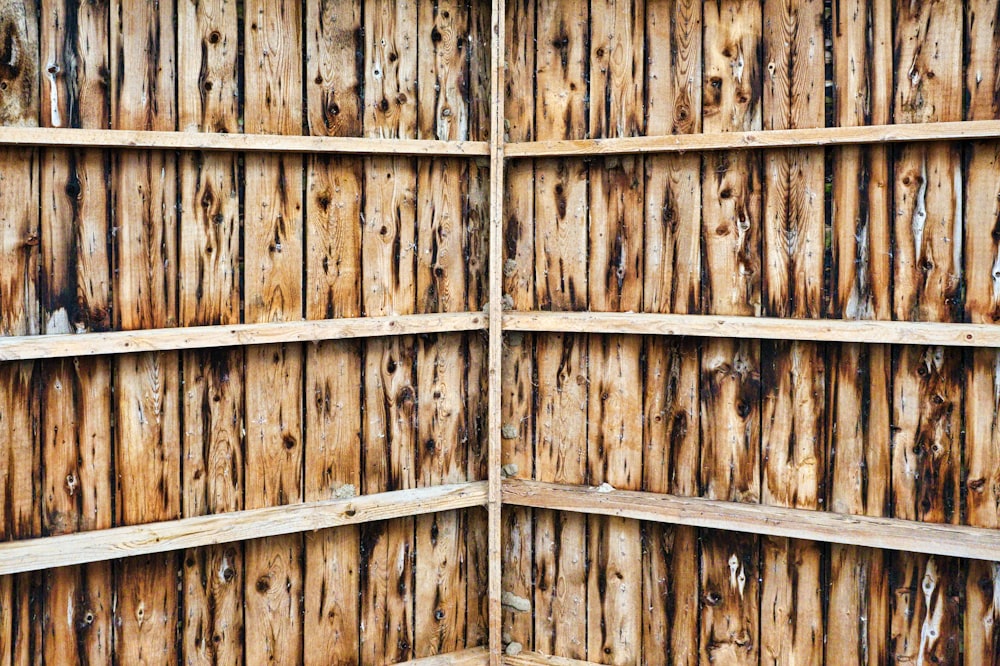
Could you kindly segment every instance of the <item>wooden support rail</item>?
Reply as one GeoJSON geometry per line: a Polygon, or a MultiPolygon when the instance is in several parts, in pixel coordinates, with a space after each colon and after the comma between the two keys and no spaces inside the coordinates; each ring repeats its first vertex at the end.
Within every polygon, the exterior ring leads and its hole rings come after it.
{"type": "Polygon", "coordinates": [[[485,647],[477,647],[457,652],[437,655],[405,662],[397,666],[484,666],[489,663],[489,653],[485,647]]]}
{"type": "Polygon", "coordinates": [[[212,133],[131,130],[49,128],[0,126],[0,145],[62,147],[211,151],[224,151],[282,153],[429,156],[489,156],[489,146],[485,141],[452,141],[342,137],[212,133]]]}
{"type": "Polygon", "coordinates": [[[624,334],[808,341],[957,346],[962,347],[1000,347],[1000,326],[982,324],[820,319],[787,319],[738,316],[634,313],[562,312],[508,312],[503,315],[504,331],[539,332],[615,333],[624,334]]]}
{"type": "Polygon", "coordinates": [[[378,317],[345,318],[341,319],[191,327],[77,334],[0,337],[0,361],[8,361],[124,353],[300,342],[314,342],[328,340],[485,330],[488,318],[480,313],[449,313],[378,317]]]}
{"type": "Polygon", "coordinates": [[[690,134],[582,140],[561,140],[513,143],[505,145],[507,158],[556,157],[579,157],[630,154],[670,153],[770,148],[781,148],[934,141],[992,139],[1000,137],[1000,120],[980,120],[913,124],[834,127],[743,132],[690,134]]]}
{"type": "Polygon", "coordinates": [[[507,666],[598,666],[597,662],[592,662],[547,655],[535,652],[524,652],[514,656],[505,656],[503,662],[507,666]]]}
{"type": "Polygon", "coordinates": [[[0,575],[4,575],[253,539],[305,532],[336,527],[486,505],[488,482],[482,481],[428,487],[358,496],[350,498],[319,501],[187,518],[162,522],[0,543],[0,575]]]}
{"type": "Polygon", "coordinates": [[[983,528],[839,514],[828,512],[665,495],[654,493],[555,484],[521,480],[505,480],[503,486],[503,502],[513,505],[603,515],[737,532],[783,537],[991,561],[1000,561],[1000,531],[983,528]]]}

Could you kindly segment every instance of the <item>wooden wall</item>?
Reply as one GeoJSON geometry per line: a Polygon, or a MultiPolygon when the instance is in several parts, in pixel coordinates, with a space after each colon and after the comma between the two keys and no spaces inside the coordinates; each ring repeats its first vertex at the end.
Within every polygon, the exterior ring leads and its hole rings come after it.
{"type": "MultiPolygon", "coordinates": [[[[995,323],[997,310],[997,142],[982,141],[833,147],[525,159],[508,162],[504,206],[504,288],[516,310],[666,313],[943,322],[995,323]]],[[[504,348],[503,462],[510,477],[853,514],[991,527],[998,526],[998,355],[991,349],[560,333],[508,333],[504,348]]],[[[997,114],[998,3],[848,1],[512,0],[507,3],[506,131],[511,142],[589,139],[995,119],[997,114]]],[[[603,664],[751,664],[1000,663],[996,620],[998,568],[992,563],[525,508],[504,509],[504,590],[531,603],[504,607],[504,638],[535,650],[603,664]]]]}
{"type": "MultiPolygon", "coordinates": [[[[60,334],[482,310],[485,303],[489,173],[485,159],[340,156],[321,154],[27,148],[5,147],[0,154],[0,334],[60,334]]],[[[0,503],[4,540],[20,539],[459,482],[485,480],[486,336],[476,331],[358,340],[154,352],[0,363],[0,503]]],[[[1,0],[0,5],[0,124],[7,126],[485,141],[489,132],[489,5],[445,0],[286,1],[183,0],[154,2],[45,0],[1,0]]],[[[48,663],[387,664],[484,644],[486,634],[485,511],[471,509],[0,577],[0,664],[48,663]]]]}

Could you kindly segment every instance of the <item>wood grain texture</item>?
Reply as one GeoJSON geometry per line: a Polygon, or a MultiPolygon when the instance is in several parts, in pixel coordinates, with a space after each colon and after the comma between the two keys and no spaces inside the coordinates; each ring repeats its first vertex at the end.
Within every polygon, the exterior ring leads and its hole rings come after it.
{"type": "MultiPolygon", "coordinates": [[[[101,151],[44,151],[41,179],[41,270],[42,332],[50,334],[105,330],[110,326],[111,276],[108,248],[108,198],[105,186],[105,157],[101,151]]],[[[41,400],[43,531],[47,535],[109,528],[113,520],[111,469],[111,401],[106,389],[112,380],[110,360],[79,358],[52,362],[44,368],[41,400]]],[[[45,68],[41,92],[49,103],[40,116],[43,126],[106,127],[109,119],[109,100],[102,76],[108,65],[107,3],[98,3],[80,9],[64,2],[44,2],[40,8],[41,61],[45,68]]],[[[42,659],[46,662],[75,664],[109,662],[112,648],[112,595],[110,562],[52,570],[42,603],[42,659]]]]}
{"type": "MultiPolygon", "coordinates": [[[[303,160],[297,156],[271,155],[245,157],[244,319],[248,322],[294,320],[302,317],[303,213],[303,160]]],[[[254,347],[246,352],[246,450],[245,505],[249,509],[303,501],[302,461],[304,444],[302,427],[303,351],[297,344],[254,347]],[[274,387],[284,387],[277,396],[274,387]]],[[[299,2],[251,2],[244,7],[244,123],[248,133],[302,134],[302,17],[299,2]]],[[[298,535],[250,542],[246,547],[245,591],[246,663],[297,663],[302,661],[302,540],[298,535]]]]}
{"type": "MultiPolygon", "coordinates": [[[[181,189],[180,238],[179,315],[181,326],[240,323],[240,174],[235,154],[184,153],[179,160],[181,189]]],[[[184,388],[182,399],[183,436],[183,516],[192,516],[243,509],[244,486],[243,422],[244,408],[244,353],[238,349],[182,353],[184,388]]],[[[178,32],[188,37],[178,40],[178,122],[181,132],[240,132],[238,53],[240,41],[236,3],[224,0],[209,2],[181,2],[177,10],[178,32]]],[[[243,622],[244,558],[241,544],[187,550],[184,556],[182,655],[187,664],[234,664],[243,661],[243,622]]]]}
{"type": "MultiPolygon", "coordinates": [[[[534,469],[534,406],[535,336],[515,333],[504,338],[501,383],[502,397],[501,460],[512,476],[518,478],[532,478],[534,469]]],[[[503,260],[502,291],[510,298],[513,310],[535,310],[534,220],[534,164],[529,161],[506,164],[503,210],[503,260]]],[[[534,137],[535,105],[533,96],[524,95],[523,91],[534,86],[536,3],[532,0],[506,1],[505,25],[506,31],[504,84],[504,138],[508,141],[527,141],[534,137]]],[[[512,508],[504,510],[503,590],[528,600],[533,597],[533,513],[529,509],[512,508]]],[[[533,645],[533,614],[503,607],[502,632],[505,637],[530,649],[533,645]]]]}
{"type": "MultiPolygon", "coordinates": [[[[581,310],[587,308],[587,166],[579,161],[536,161],[534,194],[535,304],[542,310],[581,310]]],[[[541,335],[536,342],[537,388],[535,434],[536,465],[535,479],[581,482],[586,474],[587,410],[588,395],[587,340],[581,335],[541,335]]],[[[536,512],[534,537],[536,593],[533,606],[536,650],[575,658],[585,658],[587,651],[587,617],[586,518],[551,512],[536,512]]],[[[585,138],[589,120],[586,113],[589,15],[587,5],[566,0],[554,0],[536,5],[535,100],[534,132],[537,139],[585,138]]]]}
{"type": "MultiPolygon", "coordinates": [[[[306,241],[306,317],[311,320],[361,316],[361,240],[364,173],[361,158],[312,156],[307,158],[306,241]]],[[[363,343],[338,341],[306,346],[305,464],[304,493],[307,501],[352,494],[361,488],[362,449],[363,343]]],[[[356,664],[360,656],[359,585],[360,527],[350,526],[306,535],[305,544],[304,655],[306,664],[356,664]]],[[[361,136],[363,103],[358,52],[363,52],[361,2],[320,2],[307,5],[305,52],[308,132],[313,136],[361,136]]]]}
{"type": "MultiPolygon", "coordinates": [[[[963,216],[961,156],[954,145],[924,144],[898,148],[894,162],[894,210],[893,317],[900,320],[957,321],[961,316],[961,300],[963,216]]],[[[892,496],[893,515],[916,520],[953,523],[959,521],[962,399],[961,353],[939,348],[905,347],[894,354],[892,496]]],[[[892,117],[896,123],[961,120],[962,58],[962,9],[958,4],[922,5],[901,8],[896,17],[894,57],[897,64],[892,117]]],[[[953,592],[960,572],[956,563],[946,560],[901,554],[893,558],[890,584],[892,591],[891,651],[895,659],[924,659],[950,662],[958,659],[961,638],[958,597],[953,592]]]]}
{"type": "MultiPolygon", "coordinates": [[[[762,423],[761,428],[762,463],[761,503],[821,509],[825,478],[825,437],[823,431],[826,383],[825,348],[813,343],[766,343],[761,346],[762,423]]],[[[763,312],[773,316],[814,319],[821,316],[825,225],[824,198],[824,153],[822,149],[765,151],[762,248],[764,272],[762,288],[763,312]]],[[[768,0],[763,5],[763,60],[765,64],[763,102],[765,130],[824,125],[825,76],[823,2],[768,0]]],[[[821,663],[823,656],[822,546],[818,543],[769,538],[762,540],[761,628],[761,663],[821,663]]]]}
{"type": "MultiPolygon", "coordinates": [[[[704,344],[701,369],[702,422],[702,493],[709,498],[756,503],[760,498],[760,344],[752,341],[714,340],[704,344]]],[[[714,153],[704,157],[702,172],[703,309],[714,314],[759,314],[761,309],[760,210],[761,183],[757,157],[739,153],[714,153]]],[[[728,1],[704,6],[704,56],[702,126],[704,131],[733,131],[761,129],[761,78],[758,51],[762,30],[760,5],[751,2],[728,1]]],[[[731,663],[757,663],[760,652],[759,617],[759,563],[757,539],[747,536],[731,539],[710,535],[703,540],[701,559],[701,661],[724,659],[731,663]]]]}
{"type": "MultiPolygon", "coordinates": [[[[114,263],[117,278],[113,286],[115,323],[121,330],[177,326],[176,163],[173,154],[130,151],[119,153],[113,162],[112,195],[112,223],[116,229],[114,263]]],[[[174,352],[129,355],[116,360],[114,371],[117,495],[116,509],[119,525],[178,518],[181,511],[179,356],[174,352]]],[[[174,16],[171,6],[146,5],[135,10],[113,3],[111,29],[111,127],[170,131],[176,128],[174,16]]],[[[117,569],[115,655],[120,662],[168,663],[177,659],[176,627],[178,619],[177,556],[169,554],[124,560],[117,569]]]]}

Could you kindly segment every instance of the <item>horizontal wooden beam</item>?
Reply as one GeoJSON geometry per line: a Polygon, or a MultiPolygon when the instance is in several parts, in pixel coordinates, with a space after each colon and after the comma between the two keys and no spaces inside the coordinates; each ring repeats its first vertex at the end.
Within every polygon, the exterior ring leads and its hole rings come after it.
{"type": "Polygon", "coordinates": [[[396,666],[484,666],[489,663],[489,653],[487,649],[483,647],[477,647],[462,651],[423,658],[405,662],[396,666]]]}
{"type": "Polygon", "coordinates": [[[488,484],[483,481],[429,487],[357,496],[352,498],[327,500],[187,518],[156,523],[0,543],[0,575],[32,571],[245,540],[262,538],[486,505],[488,484]]]}
{"type": "Polygon", "coordinates": [[[473,312],[466,313],[426,314],[377,317],[346,318],[314,321],[301,321],[141,330],[75,334],[0,337],[0,361],[8,361],[139,352],[224,347],[280,343],[313,342],[328,340],[484,330],[489,320],[485,314],[473,312]]]}
{"type": "Polygon", "coordinates": [[[632,154],[693,152],[769,148],[780,148],[909,142],[995,139],[1000,138],[1000,120],[982,120],[977,121],[939,122],[934,123],[757,131],[751,132],[712,133],[582,140],[562,140],[512,143],[505,145],[506,158],[551,157],[581,157],[632,154]]]}
{"type": "Polygon", "coordinates": [[[597,662],[592,662],[547,655],[536,652],[523,652],[514,656],[504,656],[503,663],[507,666],[599,666],[597,662]]]}
{"type": "Polygon", "coordinates": [[[488,142],[421,140],[278,135],[126,130],[17,127],[0,127],[0,145],[77,148],[135,149],[287,153],[428,156],[489,156],[488,142]]]}
{"type": "Polygon", "coordinates": [[[788,319],[736,316],[633,313],[563,312],[508,312],[503,315],[504,331],[541,332],[605,333],[722,338],[749,338],[753,339],[955,346],[962,347],[1000,347],[1000,326],[981,324],[823,319],[788,319]]]}
{"type": "Polygon", "coordinates": [[[511,505],[611,516],[729,531],[929,554],[1000,562],[1000,530],[872,517],[838,514],[827,512],[664,495],[653,493],[554,484],[520,480],[504,480],[503,501],[511,505]]]}

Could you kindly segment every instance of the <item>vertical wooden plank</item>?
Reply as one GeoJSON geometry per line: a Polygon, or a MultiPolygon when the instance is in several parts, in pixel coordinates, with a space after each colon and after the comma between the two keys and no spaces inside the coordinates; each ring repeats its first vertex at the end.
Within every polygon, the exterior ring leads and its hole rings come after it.
{"type": "MultiPolygon", "coordinates": [[[[754,503],[760,499],[760,406],[759,343],[754,341],[714,340],[705,343],[702,359],[702,490],[705,497],[754,503]]],[[[703,206],[702,236],[704,256],[703,306],[708,313],[751,315],[760,313],[760,177],[757,157],[744,153],[721,152],[704,157],[702,186],[703,206]]],[[[758,3],[728,0],[704,7],[703,129],[707,132],[761,129],[761,79],[758,58],[762,16],[758,3]]],[[[700,648],[702,662],[723,660],[732,663],[756,663],[759,655],[758,541],[755,537],[711,534],[703,539],[701,575],[703,605],[700,648]]]]}
{"type": "MultiPolygon", "coordinates": [[[[255,155],[245,157],[245,322],[293,320],[302,317],[302,224],[302,157],[291,155],[255,155]]],[[[245,503],[247,508],[294,503],[303,500],[302,347],[295,345],[268,345],[250,348],[246,353],[246,454],[245,503]],[[284,387],[277,396],[274,387],[284,387]]],[[[247,2],[244,11],[245,132],[300,135],[302,128],[302,19],[300,2],[247,2]]],[[[245,604],[246,662],[296,664],[302,661],[302,539],[298,534],[251,542],[246,545],[245,604]]]]}
{"type": "MultiPolygon", "coordinates": [[[[306,318],[313,319],[361,316],[361,212],[364,176],[360,159],[325,156],[307,157],[306,280],[306,318]]],[[[361,486],[361,461],[362,343],[335,341],[306,346],[306,402],[305,497],[307,501],[354,495],[361,486]]],[[[360,541],[357,525],[312,533],[305,536],[305,664],[356,664],[360,654],[360,631],[358,611],[360,541]]],[[[360,136],[362,102],[359,52],[363,52],[361,2],[321,2],[308,4],[306,54],[307,116],[310,134],[320,136],[360,136]]]]}
{"type": "MultiPolygon", "coordinates": [[[[812,509],[820,509],[825,465],[824,411],[825,405],[825,347],[812,343],[762,342],[761,351],[763,397],[762,430],[762,503],[812,509]]],[[[824,202],[824,151],[820,149],[794,149],[764,152],[763,309],[769,316],[815,318],[821,316],[825,225],[824,202]]],[[[764,128],[770,130],[824,126],[825,60],[822,1],[765,0],[763,11],[763,50],[766,67],[763,90],[764,128]]],[[[822,546],[814,542],[774,538],[762,539],[761,664],[818,663],[823,660],[822,546]]]]}
{"type": "MultiPolygon", "coordinates": [[[[701,157],[695,156],[652,156],[646,157],[643,312],[698,313],[700,300],[701,157]]],[[[699,389],[699,346],[698,341],[651,337],[645,341],[643,488],[648,491],[698,496],[700,460],[699,389]]],[[[699,568],[697,529],[648,523],[643,527],[643,660],[651,666],[698,663],[698,577],[691,574],[699,568]]],[[[702,3],[692,1],[646,0],[646,73],[647,135],[701,132],[702,3]]]]}
{"type": "MultiPolygon", "coordinates": [[[[467,310],[469,236],[464,223],[469,179],[468,160],[430,159],[419,161],[417,179],[417,312],[454,312],[467,310]]],[[[468,458],[466,401],[463,391],[467,369],[462,335],[428,335],[420,337],[417,347],[418,443],[415,453],[418,484],[431,485],[467,480],[468,458]]],[[[416,657],[450,653],[464,647],[465,639],[467,569],[463,533],[467,530],[463,513],[455,511],[417,517],[414,603],[414,643],[416,657]]],[[[469,136],[468,64],[469,12],[466,4],[452,0],[418,0],[418,138],[465,141],[469,136]]]]}
{"type": "MultiPolygon", "coordinates": [[[[543,310],[581,310],[587,307],[587,166],[576,160],[539,160],[535,167],[534,218],[536,305],[543,310]]],[[[586,481],[586,462],[588,379],[585,336],[546,335],[537,337],[536,350],[537,395],[536,404],[536,479],[581,484],[586,481]]],[[[538,510],[535,520],[535,648],[541,652],[579,659],[586,658],[586,517],[538,510]]],[[[536,5],[536,77],[535,138],[540,139],[584,138],[588,129],[585,108],[588,54],[587,41],[589,15],[587,5],[569,0],[550,0],[536,5]]]]}
{"type": "MultiPolygon", "coordinates": [[[[964,198],[965,228],[965,320],[974,323],[994,323],[1000,320],[1000,282],[996,274],[1000,259],[1000,239],[997,224],[1000,217],[1000,145],[996,142],[977,142],[968,147],[964,198]]],[[[1000,502],[1000,374],[1000,354],[995,350],[978,349],[965,353],[965,441],[962,485],[966,495],[968,524],[1000,529],[997,507],[1000,502]]],[[[1000,46],[1000,3],[988,0],[966,4],[965,31],[967,59],[965,78],[969,102],[966,120],[1000,119],[996,62],[1000,46]]],[[[1000,664],[1000,564],[969,560],[965,588],[966,612],[964,626],[964,655],[967,663],[1000,664]]]]}
{"type": "MultiPolygon", "coordinates": [[[[413,314],[416,306],[416,174],[411,160],[403,158],[372,158],[366,161],[364,227],[362,232],[363,304],[365,315],[413,314]]],[[[363,485],[367,493],[415,487],[416,412],[415,347],[412,338],[367,341],[365,367],[365,420],[363,485]]],[[[392,663],[409,659],[414,655],[413,582],[414,520],[404,519],[365,526],[362,531],[361,611],[363,627],[361,660],[363,664],[392,663]]],[[[401,2],[379,1],[364,3],[365,47],[365,78],[364,135],[374,137],[415,139],[417,132],[417,7],[413,0],[401,2]]]]}
{"type": "MultiPolygon", "coordinates": [[[[37,274],[39,254],[39,150],[11,147],[0,149],[0,163],[4,164],[0,178],[0,335],[27,335],[40,333],[37,274]]],[[[38,396],[35,378],[37,365],[34,361],[0,364],[0,507],[5,519],[0,538],[13,539],[38,535],[41,525],[38,499],[35,493],[39,485],[38,396]]],[[[0,98],[0,125],[37,126],[39,115],[39,47],[38,6],[34,0],[4,0],[0,5],[0,98]]],[[[0,663],[27,663],[37,648],[36,630],[32,626],[32,577],[28,575],[0,577],[0,663]]]]}
{"type": "MultiPolygon", "coordinates": [[[[240,188],[237,155],[189,152],[180,156],[181,184],[179,313],[181,326],[240,323],[240,188]]],[[[243,350],[215,350],[184,353],[181,358],[184,383],[182,402],[183,436],[183,516],[192,516],[243,509],[244,486],[243,441],[243,350]]],[[[230,0],[190,1],[178,2],[178,114],[180,131],[239,132],[238,52],[240,40],[235,2],[230,0]]],[[[233,664],[243,662],[243,548],[239,543],[188,550],[184,555],[182,657],[187,664],[233,664]]]]}
{"type": "MultiPolygon", "coordinates": [[[[41,271],[42,330],[48,334],[107,330],[110,326],[110,266],[108,250],[108,205],[105,176],[105,157],[101,151],[45,150],[41,178],[41,271]]],[[[54,534],[106,528],[112,526],[111,444],[110,361],[104,357],[59,360],[46,364],[41,398],[43,533],[54,534]]],[[[43,126],[105,128],[109,120],[108,91],[101,78],[108,65],[108,3],[97,3],[81,8],[54,1],[41,3],[42,93],[48,102],[41,115],[43,126]]],[[[48,571],[43,602],[41,660],[50,663],[103,663],[111,660],[112,618],[112,583],[110,562],[48,571]]]]}
{"type": "MultiPolygon", "coordinates": [[[[502,393],[502,461],[509,477],[532,479],[534,470],[534,349],[536,336],[511,333],[504,340],[501,382],[502,393]]],[[[534,163],[528,159],[506,164],[503,210],[503,295],[509,296],[512,310],[535,310],[534,231],[534,163]]],[[[528,141],[534,138],[535,95],[526,95],[523,91],[534,89],[536,4],[534,0],[517,0],[506,3],[505,32],[504,138],[508,141],[528,141]]],[[[533,587],[533,513],[530,509],[512,507],[504,509],[503,590],[519,598],[531,599],[533,587]]],[[[526,649],[534,649],[532,612],[504,607],[502,632],[506,641],[519,643],[526,649]]]]}
{"type": "MultiPolygon", "coordinates": [[[[176,165],[173,153],[122,151],[114,159],[112,212],[116,238],[115,255],[114,313],[118,327],[125,330],[167,327],[177,325],[176,165]]],[[[179,518],[181,510],[180,484],[179,359],[173,352],[126,355],[115,360],[115,458],[118,483],[117,516],[121,525],[179,518]]],[[[111,127],[123,129],[175,130],[175,28],[173,8],[169,3],[136,7],[113,3],[111,15],[111,127]]],[[[169,663],[177,660],[178,589],[176,553],[123,560],[118,571],[115,644],[116,659],[123,663],[169,663]]]]}
{"type": "MultiPolygon", "coordinates": [[[[832,347],[828,377],[830,476],[829,509],[839,513],[882,516],[889,511],[891,350],[885,346],[843,344],[832,347]]],[[[830,312],[833,317],[855,319],[889,319],[891,315],[890,295],[890,239],[888,146],[855,147],[837,149],[833,161],[832,232],[832,274],[835,281],[830,298],[830,312]]],[[[833,57],[835,88],[835,119],[838,126],[884,124],[890,121],[892,49],[891,4],[851,0],[833,3],[833,57]]],[[[831,545],[826,657],[829,663],[874,664],[887,662],[888,612],[887,565],[884,551],[849,546],[831,545]]]]}
{"type": "MultiPolygon", "coordinates": [[[[955,321],[961,316],[962,230],[961,163],[957,146],[946,144],[923,144],[897,147],[894,165],[894,208],[893,317],[900,320],[955,321]]],[[[908,346],[897,349],[894,360],[892,506],[895,517],[934,522],[958,522],[959,516],[960,439],[962,402],[961,353],[955,350],[908,346]]],[[[956,3],[912,5],[896,8],[894,122],[903,123],[961,120],[962,7],[956,3]]],[[[951,599],[958,567],[944,559],[899,553],[893,557],[891,581],[894,597],[891,644],[894,659],[927,660],[951,662],[958,659],[961,642],[958,598],[951,599]]]]}
{"type": "MultiPolygon", "coordinates": [[[[643,159],[629,156],[603,159],[590,170],[588,296],[591,311],[636,311],[642,308],[643,204],[643,159]]],[[[594,336],[589,338],[588,473],[591,484],[609,483],[616,488],[639,490],[642,482],[642,405],[639,387],[642,338],[635,336],[594,336]]],[[[588,659],[609,664],[634,664],[641,656],[641,616],[642,582],[635,563],[641,562],[640,526],[637,521],[595,516],[588,518],[588,547],[589,557],[587,621],[588,659]]],[[[634,136],[643,132],[644,69],[643,60],[645,2],[641,0],[607,0],[590,5],[590,135],[595,138],[634,136]]]]}

